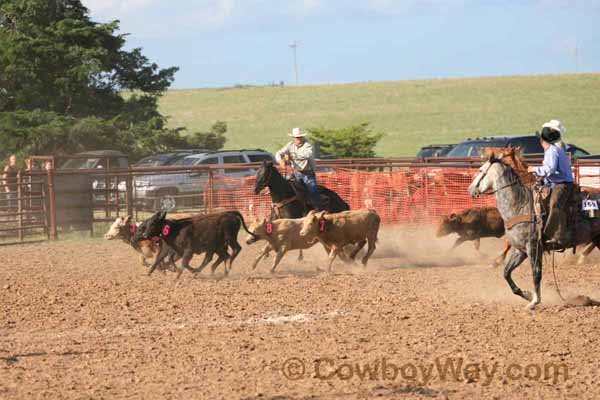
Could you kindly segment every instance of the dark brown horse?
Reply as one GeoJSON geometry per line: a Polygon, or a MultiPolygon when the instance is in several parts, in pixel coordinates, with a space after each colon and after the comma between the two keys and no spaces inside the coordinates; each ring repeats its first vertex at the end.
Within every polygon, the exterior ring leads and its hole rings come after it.
{"type": "MultiPolygon", "coordinates": [[[[259,170],[257,171],[254,191],[257,195],[268,186],[270,194],[274,206],[277,211],[275,216],[278,218],[303,218],[309,211],[313,209],[303,192],[303,188],[298,184],[284,178],[271,161],[265,161],[259,170]]],[[[323,211],[327,211],[333,213],[349,210],[349,205],[335,192],[323,186],[318,185],[318,189],[321,197],[321,203],[323,211]]]]}

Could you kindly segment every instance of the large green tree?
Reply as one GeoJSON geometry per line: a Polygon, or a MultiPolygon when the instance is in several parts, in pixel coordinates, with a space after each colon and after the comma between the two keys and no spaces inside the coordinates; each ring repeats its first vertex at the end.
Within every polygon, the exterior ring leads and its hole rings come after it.
{"type": "Polygon", "coordinates": [[[2,93],[1,111],[29,110],[40,109],[66,115],[113,117],[140,103],[153,103],[145,97],[152,98],[166,90],[173,80],[177,67],[161,69],[142,55],[141,49],[125,50],[125,34],[116,34],[119,25],[118,21],[103,24],[94,22],[89,17],[88,11],[79,0],[0,0],[0,62],[2,93]],[[119,94],[123,89],[141,94],[132,96],[126,100],[119,94]]]}
{"type": "Polygon", "coordinates": [[[120,22],[98,23],[91,20],[88,9],[78,0],[0,0],[0,147],[5,151],[64,153],[102,147],[126,151],[136,157],[155,151],[199,145],[194,139],[201,138],[203,134],[192,135],[190,139],[182,134],[183,129],[166,129],[166,118],[158,112],[158,98],[172,84],[177,67],[162,69],[143,55],[141,49],[125,50],[126,34],[118,33],[120,22]],[[151,144],[157,144],[158,148],[151,148],[151,144]]]}
{"type": "Polygon", "coordinates": [[[367,121],[359,124],[337,129],[333,128],[326,128],[322,127],[309,129],[312,139],[320,144],[321,154],[328,155],[340,158],[366,158],[375,157],[375,147],[377,143],[384,135],[383,133],[374,132],[367,121]]]}

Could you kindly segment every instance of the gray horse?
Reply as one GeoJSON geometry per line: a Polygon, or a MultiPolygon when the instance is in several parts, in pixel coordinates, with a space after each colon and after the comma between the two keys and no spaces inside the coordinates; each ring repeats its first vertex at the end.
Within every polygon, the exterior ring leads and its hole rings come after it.
{"type": "MultiPolygon", "coordinates": [[[[534,309],[541,301],[542,258],[544,249],[534,223],[533,198],[532,189],[524,185],[519,176],[512,167],[502,162],[504,156],[502,152],[496,157],[493,152],[481,167],[478,174],[468,188],[468,192],[472,197],[476,197],[487,192],[496,196],[497,207],[505,224],[507,238],[512,246],[513,250],[504,270],[504,276],[513,292],[515,294],[529,301],[527,308],[534,309]],[[516,285],[511,276],[513,270],[517,268],[528,256],[531,263],[535,292],[533,296],[529,291],[523,291],[516,285]]],[[[600,219],[586,221],[576,226],[575,233],[575,245],[589,243],[600,235],[600,219]]]]}

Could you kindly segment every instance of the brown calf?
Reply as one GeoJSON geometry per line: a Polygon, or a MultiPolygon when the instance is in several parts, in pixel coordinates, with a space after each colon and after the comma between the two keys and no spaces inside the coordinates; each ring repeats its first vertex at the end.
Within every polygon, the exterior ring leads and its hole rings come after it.
{"type": "Polygon", "coordinates": [[[291,250],[301,250],[310,248],[318,242],[315,237],[303,236],[299,235],[303,224],[303,219],[279,219],[273,220],[261,219],[257,219],[250,225],[249,229],[255,236],[248,235],[246,242],[249,245],[259,240],[264,240],[268,243],[257,257],[252,265],[253,271],[259,262],[271,251],[275,251],[276,255],[271,268],[272,274],[284,255],[291,250]]]}
{"type": "MultiPolygon", "coordinates": [[[[496,207],[477,207],[464,210],[457,214],[452,214],[449,216],[444,216],[438,228],[436,237],[440,237],[455,233],[459,235],[452,248],[453,249],[466,241],[474,241],[475,248],[479,251],[481,238],[490,237],[494,237],[501,238],[505,233],[504,222],[499,212],[496,207]]],[[[495,267],[504,261],[505,257],[511,247],[510,243],[506,240],[504,248],[500,256],[495,259],[492,265],[495,267]]]]}
{"type": "Polygon", "coordinates": [[[343,251],[344,246],[351,244],[357,245],[350,255],[350,259],[353,261],[360,250],[368,243],[368,249],[366,254],[362,260],[362,264],[366,266],[367,261],[374,251],[376,247],[377,236],[380,224],[380,218],[374,210],[368,209],[347,211],[333,214],[311,211],[304,218],[300,236],[306,236],[310,239],[315,238],[325,246],[330,248],[328,271],[331,272],[331,266],[336,256],[343,251]]]}

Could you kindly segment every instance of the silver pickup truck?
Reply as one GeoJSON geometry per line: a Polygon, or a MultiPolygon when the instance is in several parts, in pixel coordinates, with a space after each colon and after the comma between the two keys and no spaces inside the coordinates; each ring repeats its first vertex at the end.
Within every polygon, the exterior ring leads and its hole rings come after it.
{"type": "MultiPolygon", "coordinates": [[[[177,208],[202,206],[203,194],[208,180],[208,174],[202,171],[190,172],[167,173],[136,176],[133,183],[134,197],[136,203],[146,209],[171,211],[177,208]]],[[[274,156],[270,153],[259,149],[253,150],[236,150],[196,153],[181,158],[168,166],[216,165],[220,165],[224,167],[215,170],[216,178],[213,183],[218,190],[221,185],[226,185],[225,181],[217,178],[221,177],[236,177],[240,178],[254,175],[256,171],[252,168],[240,169],[227,168],[227,164],[232,164],[258,162],[265,160],[274,160],[274,156]]]]}

